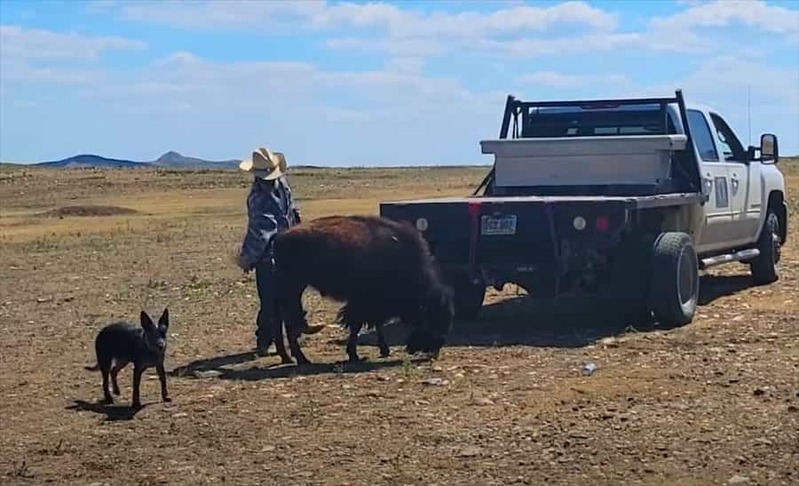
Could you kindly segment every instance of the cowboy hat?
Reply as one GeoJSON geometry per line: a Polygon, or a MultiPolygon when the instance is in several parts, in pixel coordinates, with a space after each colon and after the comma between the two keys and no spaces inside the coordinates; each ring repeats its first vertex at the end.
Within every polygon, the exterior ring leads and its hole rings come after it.
{"type": "Polygon", "coordinates": [[[269,149],[264,147],[260,147],[253,151],[251,158],[240,161],[239,168],[244,171],[251,172],[257,177],[267,180],[272,180],[280,177],[285,174],[286,168],[285,156],[279,152],[273,152],[269,149]]]}

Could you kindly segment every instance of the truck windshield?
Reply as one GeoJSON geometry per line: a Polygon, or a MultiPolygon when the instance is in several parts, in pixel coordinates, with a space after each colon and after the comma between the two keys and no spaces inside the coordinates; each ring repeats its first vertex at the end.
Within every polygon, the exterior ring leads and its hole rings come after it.
{"type": "Polygon", "coordinates": [[[644,135],[675,134],[676,130],[670,116],[657,104],[642,104],[640,105],[624,105],[616,107],[587,108],[574,106],[542,107],[531,107],[523,114],[521,137],[526,138],[603,136],[624,135],[644,135]]]}

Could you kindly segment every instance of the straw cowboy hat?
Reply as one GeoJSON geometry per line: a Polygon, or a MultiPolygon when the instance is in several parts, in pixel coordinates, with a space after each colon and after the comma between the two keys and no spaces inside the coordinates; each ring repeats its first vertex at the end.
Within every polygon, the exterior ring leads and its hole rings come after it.
{"type": "Polygon", "coordinates": [[[277,179],[285,174],[287,166],[284,154],[280,152],[274,152],[264,147],[260,147],[253,151],[251,158],[240,161],[239,168],[244,171],[251,172],[257,177],[267,180],[277,179]]]}

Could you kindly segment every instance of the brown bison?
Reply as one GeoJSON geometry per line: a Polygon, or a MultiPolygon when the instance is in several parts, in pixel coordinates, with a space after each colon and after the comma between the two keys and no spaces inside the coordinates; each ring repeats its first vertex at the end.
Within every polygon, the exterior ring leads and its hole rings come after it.
{"type": "Polygon", "coordinates": [[[274,254],[278,285],[278,309],[283,319],[277,321],[273,334],[278,352],[284,362],[291,362],[283,344],[281,320],[285,321],[291,355],[301,364],[310,363],[298,346],[296,327],[305,317],[300,296],[309,285],[323,296],[345,304],[338,313],[337,323],[350,331],[346,349],[350,361],[360,361],[356,351],[358,333],[364,325],[376,329],[381,356],[388,357],[389,349],[382,332],[383,323],[396,317],[412,327],[406,343],[406,351],[412,354],[419,352],[438,354],[451,327],[454,313],[451,289],[442,283],[427,243],[413,226],[376,216],[330,216],[306,222],[279,233],[275,239],[274,254]]]}

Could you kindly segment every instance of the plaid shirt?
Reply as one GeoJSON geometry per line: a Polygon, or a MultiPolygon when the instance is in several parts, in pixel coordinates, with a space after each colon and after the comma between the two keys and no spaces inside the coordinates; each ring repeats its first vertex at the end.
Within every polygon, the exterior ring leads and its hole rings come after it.
{"type": "Polygon", "coordinates": [[[247,231],[241,249],[241,255],[247,269],[251,269],[258,263],[272,258],[274,236],[279,232],[299,223],[300,219],[298,208],[293,199],[291,190],[284,176],[274,181],[266,181],[255,177],[247,199],[248,219],[247,231]]]}

